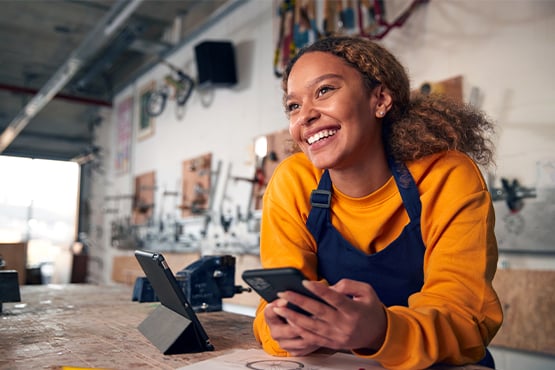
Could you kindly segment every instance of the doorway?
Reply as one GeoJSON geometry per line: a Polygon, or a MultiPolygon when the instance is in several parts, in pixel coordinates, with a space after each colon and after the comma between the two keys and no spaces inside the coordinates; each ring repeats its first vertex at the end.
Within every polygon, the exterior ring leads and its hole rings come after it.
{"type": "Polygon", "coordinates": [[[0,184],[0,243],[23,243],[27,246],[26,265],[28,271],[40,271],[41,283],[51,283],[60,284],[69,283],[72,260],[71,247],[76,238],[78,207],[80,166],[73,162],[5,156],[0,156],[0,171],[2,180],[0,184]]]}

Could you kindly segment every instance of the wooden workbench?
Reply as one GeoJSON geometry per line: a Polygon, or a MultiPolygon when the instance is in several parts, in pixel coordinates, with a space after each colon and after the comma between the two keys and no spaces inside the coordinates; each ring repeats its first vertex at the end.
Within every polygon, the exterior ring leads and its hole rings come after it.
{"type": "MultiPolygon", "coordinates": [[[[157,307],[158,303],[138,303],[132,301],[132,287],[123,284],[106,286],[73,284],[69,285],[33,285],[21,286],[21,303],[4,303],[3,311],[0,315],[0,370],[15,369],[57,369],[63,366],[118,369],[175,369],[207,359],[228,353],[235,349],[259,348],[252,335],[252,317],[223,312],[199,313],[198,316],[216,349],[216,351],[190,354],[164,355],[137,330],[138,325],[157,307]]],[[[434,367],[434,369],[486,369],[478,366],[470,365],[462,367],[434,367]]]]}
{"type": "Polygon", "coordinates": [[[225,353],[234,348],[258,348],[252,334],[252,317],[222,312],[202,313],[198,315],[216,350],[211,352],[165,356],[139,332],[137,327],[159,303],[138,303],[132,301],[132,287],[125,285],[101,286],[80,285],[53,285],[21,286],[21,303],[4,303],[3,312],[0,317],[0,369],[55,369],[61,366],[88,367],[119,369],[174,369],[225,353]]]}

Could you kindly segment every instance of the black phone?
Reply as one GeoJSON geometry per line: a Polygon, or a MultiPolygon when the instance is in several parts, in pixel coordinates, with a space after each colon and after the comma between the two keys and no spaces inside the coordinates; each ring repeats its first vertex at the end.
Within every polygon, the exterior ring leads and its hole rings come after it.
{"type": "MultiPolygon", "coordinates": [[[[278,298],[277,293],[288,290],[293,291],[311,298],[323,303],[329,304],[322,299],[311,292],[302,285],[302,281],[307,279],[297,268],[285,267],[287,268],[273,268],[245,270],[242,275],[243,280],[264,299],[268,302],[271,302],[278,298]]],[[[310,313],[293,304],[289,303],[288,307],[300,313],[311,316],[310,313]]]]}

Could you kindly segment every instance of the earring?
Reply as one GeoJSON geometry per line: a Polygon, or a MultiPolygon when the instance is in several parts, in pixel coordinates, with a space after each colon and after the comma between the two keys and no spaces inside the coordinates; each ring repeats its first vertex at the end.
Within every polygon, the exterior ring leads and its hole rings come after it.
{"type": "Polygon", "coordinates": [[[378,114],[381,118],[382,117],[386,114],[385,113],[384,111],[380,111],[379,113],[378,111],[378,114]]]}

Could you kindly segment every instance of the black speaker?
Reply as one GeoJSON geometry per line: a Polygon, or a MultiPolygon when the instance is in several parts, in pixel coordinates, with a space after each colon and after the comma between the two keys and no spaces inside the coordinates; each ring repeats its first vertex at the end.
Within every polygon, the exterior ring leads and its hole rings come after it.
{"type": "Polygon", "coordinates": [[[198,75],[198,83],[199,87],[218,86],[228,87],[237,84],[237,79],[234,48],[231,42],[225,41],[205,41],[195,45],[195,51],[198,75]]]}

